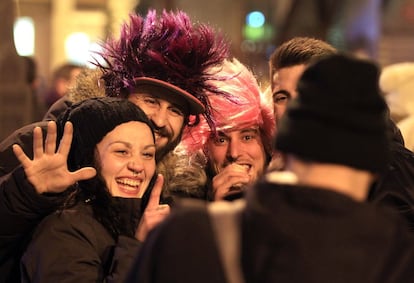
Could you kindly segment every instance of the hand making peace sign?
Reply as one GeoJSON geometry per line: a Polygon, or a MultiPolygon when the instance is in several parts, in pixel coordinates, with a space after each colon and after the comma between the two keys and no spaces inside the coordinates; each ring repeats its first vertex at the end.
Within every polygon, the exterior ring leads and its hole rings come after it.
{"type": "Polygon", "coordinates": [[[169,215],[170,209],[169,205],[165,204],[160,204],[160,198],[162,190],[164,179],[162,175],[158,174],[157,178],[150,196],[148,204],[143,214],[140,222],[136,231],[135,236],[139,241],[144,241],[148,233],[163,220],[169,215]]]}

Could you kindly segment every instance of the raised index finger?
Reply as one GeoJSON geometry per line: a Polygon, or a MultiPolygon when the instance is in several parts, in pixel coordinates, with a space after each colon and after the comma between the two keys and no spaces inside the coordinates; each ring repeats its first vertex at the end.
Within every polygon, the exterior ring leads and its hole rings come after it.
{"type": "Polygon", "coordinates": [[[152,209],[156,209],[159,205],[162,188],[164,180],[163,176],[160,174],[158,174],[158,175],[151,193],[147,207],[148,208],[152,209]]]}

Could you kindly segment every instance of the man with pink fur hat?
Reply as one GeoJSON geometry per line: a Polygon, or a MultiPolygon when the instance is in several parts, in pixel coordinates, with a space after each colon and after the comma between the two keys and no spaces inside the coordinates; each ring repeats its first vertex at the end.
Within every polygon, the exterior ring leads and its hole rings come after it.
{"type": "Polygon", "coordinates": [[[250,70],[236,59],[224,61],[223,65],[212,70],[215,75],[223,79],[212,82],[216,87],[230,96],[210,94],[208,98],[212,109],[212,126],[202,119],[199,126],[188,128],[183,138],[183,144],[187,151],[201,153],[205,160],[205,168],[207,176],[207,184],[208,196],[209,200],[232,199],[241,195],[246,188],[260,177],[265,171],[272,155],[271,143],[275,130],[275,123],[270,104],[265,103],[265,98],[258,85],[256,78],[250,70]]]}

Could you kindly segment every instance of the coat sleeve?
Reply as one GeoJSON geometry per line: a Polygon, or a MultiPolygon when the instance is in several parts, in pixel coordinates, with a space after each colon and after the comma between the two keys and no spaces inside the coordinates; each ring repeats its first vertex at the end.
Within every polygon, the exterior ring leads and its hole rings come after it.
{"type": "Polygon", "coordinates": [[[8,245],[10,241],[17,239],[22,235],[27,233],[40,222],[43,217],[53,211],[64,201],[64,194],[48,195],[42,195],[37,193],[32,185],[26,179],[23,169],[19,166],[13,173],[3,176],[0,181],[0,224],[0,247],[8,245]]]}
{"type": "Polygon", "coordinates": [[[18,144],[22,147],[24,152],[31,158],[33,157],[33,130],[36,126],[40,126],[42,128],[44,138],[46,133],[47,125],[47,121],[43,121],[31,124],[30,124],[18,129],[3,140],[0,144],[0,176],[3,176],[11,172],[20,165],[20,163],[13,153],[12,146],[14,144],[18,144]]]}
{"type": "MultiPolygon", "coordinates": [[[[64,199],[63,195],[53,195],[47,196],[37,194],[34,188],[26,179],[22,168],[18,167],[14,172],[2,177],[0,183],[0,270],[1,278],[16,278],[18,271],[19,260],[29,238],[33,230],[43,217],[56,209],[64,199]]],[[[15,282],[15,280],[10,279],[9,282],[15,282]]]]}

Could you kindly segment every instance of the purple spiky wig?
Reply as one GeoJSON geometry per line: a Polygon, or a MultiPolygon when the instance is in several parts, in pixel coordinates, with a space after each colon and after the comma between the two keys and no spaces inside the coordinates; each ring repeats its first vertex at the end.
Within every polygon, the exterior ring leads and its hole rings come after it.
{"type": "Polygon", "coordinates": [[[218,65],[228,56],[229,46],[222,35],[206,24],[193,24],[187,14],[181,11],[173,12],[164,11],[158,16],[155,10],[149,10],[145,17],[135,14],[130,15],[129,22],[122,25],[119,39],[109,39],[104,45],[102,55],[106,62],[106,66],[96,63],[103,71],[103,78],[106,84],[106,95],[111,96],[126,96],[139,87],[135,84],[134,79],[144,77],[152,78],[166,82],[185,91],[201,102],[205,110],[204,115],[210,124],[211,108],[205,92],[221,93],[210,81],[214,80],[215,74],[207,72],[214,66],[218,65]]]}

